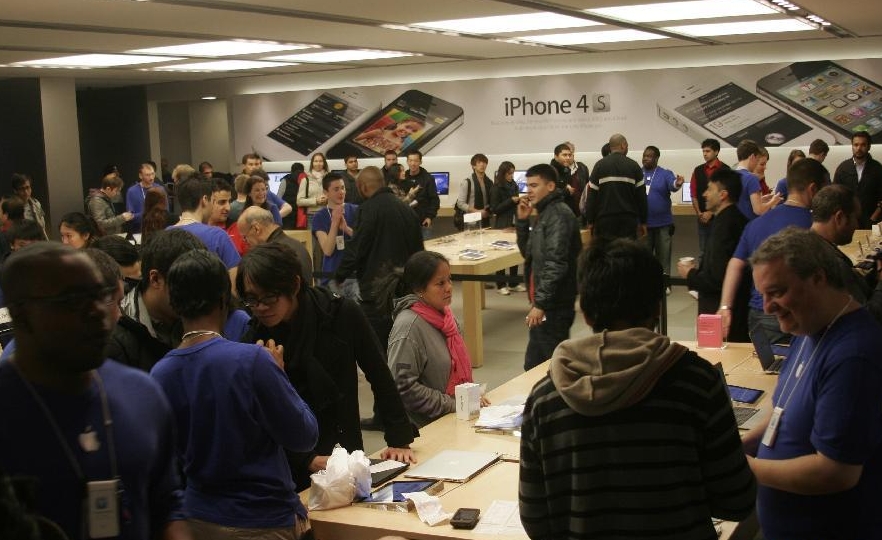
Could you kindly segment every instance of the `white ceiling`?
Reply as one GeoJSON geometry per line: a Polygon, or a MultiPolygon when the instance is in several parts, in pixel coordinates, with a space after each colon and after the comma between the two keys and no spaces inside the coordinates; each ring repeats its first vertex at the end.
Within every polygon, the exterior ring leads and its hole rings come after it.
{"type": "MultiPolygon", "coordinates": [[[[666,49],[747,43],[834,40],[882,35],[882,2],[798,0],[794,3],[835,24],[846,38],[821,30],[785,33],[739,35],[697,39],[686,37],[584,46],[542,47],[496,41],[483,36],[455,36],[388,29],[379,26],[386,23],[403,25],[434,20],[549,11],[586,18],[582,10],[617,5],[646,4],[649,0],[447,0],[373,0],[369,1],[343,0],[154,0],[139,2],[128,0],[4,0],[0,17],[0,78],[56,76],[76,78],[79,86],[113,86],[342,70],[371,66],[427,65],[440,62],[529,58],[577,53],[629,50],[664,56],[666,49]],[[366,48],[402,51],[422,54],[418,56],[337,64],[311,64],[227,73],[188,73],[141,71],[142,66],[83,70],[12,67],[9,63],[87,53],[118,53],[141,48],[219,40],[231,38],[269,40],[292,43],[307,43],[333,49],[366,48]]],[[[652,25],[621,24],[623,28],[655,30],[652,25]]],[[[257,60],[272,54],[237,57],[257,60]]],[[[510,33],[491,37],[518,37],[510,33]]]]}

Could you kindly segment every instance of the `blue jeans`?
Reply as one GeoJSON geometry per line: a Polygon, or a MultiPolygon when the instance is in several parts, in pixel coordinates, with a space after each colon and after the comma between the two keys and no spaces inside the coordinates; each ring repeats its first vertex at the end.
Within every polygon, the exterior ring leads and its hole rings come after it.
{"type": "Polygon", "coordinates": [[[670,276],[670,266],[672,239],[672,234],[673,224],[667,226],[648,228],[648,233],[645,239],[647,246],[661,264],[666,275],[670,276]]]}
{"type": "Polygon", "coordinates": [[[524,367],[526,371],[548,360],[557,346],[563,341],[569,338],[569,332],[575,317],[575,310],[571,309],[553,309],[545,312],[545,322],[529,330],[529,341],[526,349],[524,367]]]}

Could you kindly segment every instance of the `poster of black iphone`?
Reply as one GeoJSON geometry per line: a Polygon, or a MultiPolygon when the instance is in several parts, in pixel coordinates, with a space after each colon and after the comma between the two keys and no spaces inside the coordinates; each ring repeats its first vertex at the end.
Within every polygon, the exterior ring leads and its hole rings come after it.
{"type": "Polygon", "coordinates": [[[418,90],[408,90],[395,99],[382,110],[354,130],[351,135],[329,150],[328,158],[342,158],[351,153],[363,157],[381,157],[388,151],[392,151],[399,155],[405,155],[407,151],[418,150],[425,153],[451,133],[463,123],[463,109],[459,106],[418,90]]]}
{"type": "Polygon", "coordinates": [[[326,142],[369,111],[357,92],[341,91],[339,92],[325,92],[267,134],[272,139],[296,151],[304,156],[308,156],[326,142]]]}

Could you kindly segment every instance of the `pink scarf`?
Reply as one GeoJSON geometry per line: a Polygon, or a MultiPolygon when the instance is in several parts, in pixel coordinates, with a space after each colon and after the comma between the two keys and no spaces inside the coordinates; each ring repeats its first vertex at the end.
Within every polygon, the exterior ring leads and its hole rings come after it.
{"type": "Polygon", "coordinates": [[[445,336],[447,345],[451,360],[450,374],[446,390],[447,395],[453,396],[455,386],[462,383],[472,382],[472,370],[470,358],[462,336],[459,331],[453,314],[449,307],[445,307],[443,314],[431,307],[421,302],[416,302],[410,308],[424,320],[437,329],[445,336]]]}

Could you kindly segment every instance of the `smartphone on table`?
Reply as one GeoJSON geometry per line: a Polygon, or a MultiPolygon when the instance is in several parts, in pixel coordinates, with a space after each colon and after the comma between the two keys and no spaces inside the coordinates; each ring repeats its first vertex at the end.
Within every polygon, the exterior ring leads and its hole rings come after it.
{"type": "Polygon", "coordinates": [[[418,150],[424,153],[431,149],[463,123],[463,109],[459,106],[418,90],[407,90],[373,116],[360,125],[341,141],[327,152],[330,159],[340,159],[350,153],[363,157],[383,157],[387,151],[393,151],[400,155],[406,155],[407,151],[418,150]]]}
{"type": "Polygon", "coordinates": [[[823,126],[834,133],[838,143],[850,144],[851,134],[856,131],[868,131],[874,143],[882,142],[882,86],[831,61],[795,62],[757,81],[757,92],[816,124],[823,126]]]}
{"type": "Polygon", "coordinates": [[[679,92],[657,103],[657,113],[661,119],[698,141],[708,138],[720,139],[735,148],[743,139],[752,139],[762,146],[806,146],[818,138],[835,142],[831,133],[815,128],[780,110],[734,82],[722,80],[707,80],[685,87],[679,92]]]}

